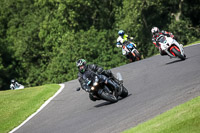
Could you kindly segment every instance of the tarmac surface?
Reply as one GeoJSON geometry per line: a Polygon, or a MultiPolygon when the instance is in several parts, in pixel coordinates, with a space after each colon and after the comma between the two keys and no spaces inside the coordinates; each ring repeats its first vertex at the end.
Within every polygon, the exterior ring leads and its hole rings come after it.
{"type": "Polygon", "coordinates": [[[195,97],[200,96],[200,45],[193,45],[184,49],[187,56],[187,59],[183,61],[177,58],[171,59],[167,56],[162,56],[158,55],[149,58],[112,69],[113,74],[120,72],[124,80],[124,86],[129,90],[129,95],[127,98],[120,100],[116,103],[112,104],[102,100],[94,102],[89,100],[88,95],[84,90],[77,92],[76,88],[80,86],[78,80],[75,80],[64,83],[65,87],[60,94],[55,97],[45,108],[15,132],[18,133],[118,133],[135,126],[152,118],[164,112],[195,97]]]}

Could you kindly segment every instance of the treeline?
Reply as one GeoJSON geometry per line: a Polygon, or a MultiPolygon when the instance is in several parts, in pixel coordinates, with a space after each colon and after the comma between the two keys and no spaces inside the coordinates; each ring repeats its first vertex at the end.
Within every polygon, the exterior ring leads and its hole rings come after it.
{"type": "Polygon", "coordinates": [[[186,44],[198,40],[200,36],[200,0],[141,0],[0,0],[0,90],[9,89],[10,80],[15,79],[26,86],[33,86],[51,83],[62,83],[77,78],[77,70],[75,62],[80,58],[86,59],[88,63],[95,63],[107,69],[119,66],[128,63],[125,57],[121,54],[121,50],[115,46],[116,40],[118,36],[117,31],[122,29],[128,34],[134,37],[134,41],[144,58],[151,56],[158,52],[151,41],[151,28],[155,26],[171,32],[177,37],[179,42],[186,44]]]}

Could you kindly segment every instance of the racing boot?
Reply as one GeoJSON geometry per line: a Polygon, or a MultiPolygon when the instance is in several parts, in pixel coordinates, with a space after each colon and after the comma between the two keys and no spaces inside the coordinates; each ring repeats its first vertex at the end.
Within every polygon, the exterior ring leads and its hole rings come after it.
{"type": "Polygon", "coordinates": [[[104,89],[107,93],[112,94],[112,92],[108,87],[104,87],[104,89]]]}
{"type": "Polygon", "coordinates": [[[120,88],[118,84],[109,79],[107,81],[107,85],[108,83],[111,87],[112,85],[112,88],[116,89],[118,92],[120,89],[120,88]]]}
{"type": "Polygon", "coordinates": [[[115,97],[118,99],[118,95],[119,96],[121,92],[121,88],[118,84],[113,81],[109,79],[107,81],[107,85],[108,83],[111,87],[112,85],[112,87],[115,91],[114,92],[115,97]]]}

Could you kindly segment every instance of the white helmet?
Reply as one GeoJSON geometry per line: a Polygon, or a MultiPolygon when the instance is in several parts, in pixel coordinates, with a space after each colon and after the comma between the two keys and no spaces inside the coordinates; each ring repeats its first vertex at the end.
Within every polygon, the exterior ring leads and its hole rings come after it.
{"type": "Polygon", "coordinates": [[[155,33],[159,33],[160,32],[159,28],[155,27],[154,26],[151,30],[151,32],[154,36],[155,33]]]}
{"type": "Polygon", "coordinates": [[[15,83],[15,80],[13,79],[12,78],[11,83],[15,83]]]}

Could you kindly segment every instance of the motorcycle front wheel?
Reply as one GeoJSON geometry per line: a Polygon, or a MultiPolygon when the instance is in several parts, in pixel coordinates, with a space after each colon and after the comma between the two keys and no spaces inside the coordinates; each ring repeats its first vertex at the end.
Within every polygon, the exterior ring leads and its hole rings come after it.
{"type": "Polygon", "coordinates": [[[182,60],[185,60],[186,56],[181,55],[181,52],[176,49],[177,48],[172,48],[172,50],[171,51],[182,60]]]}
{"type": "Polygon", "coordinates": [[[137,61],[141,60],[141,55],[140,54],[136,49],[134,52],[136,60],[137,61]]]}
{"type": "Polygon", "coordinates": [[[118,99],[113,95],[103,91],[100,96],[101,98],[107,101],[114,103],[118,101],[118,99]]]}

